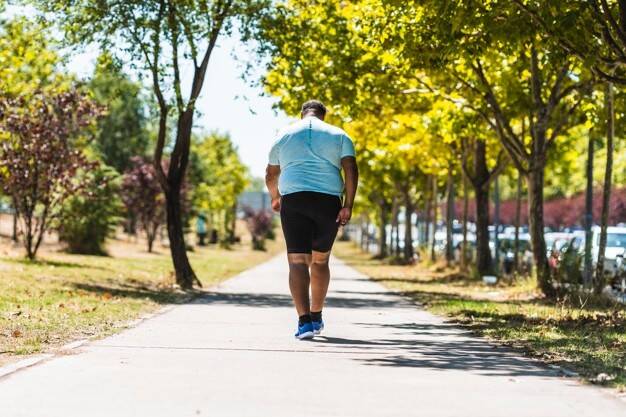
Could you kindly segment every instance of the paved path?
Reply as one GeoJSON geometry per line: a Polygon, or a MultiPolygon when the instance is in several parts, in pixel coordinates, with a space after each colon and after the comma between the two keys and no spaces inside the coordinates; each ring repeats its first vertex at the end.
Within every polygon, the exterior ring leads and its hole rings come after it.
{"type": "Polygon", "coordinates": [[[390,293],[334,259],[334,277],[325,314],[327,325],[326,335],[311,342],[298,342],[292,336],[294,317],[287,291],[284,255],[235,277],[201,300],[175,308],[118,335],[83,346],[77,354],[62,356],[0,379],[0,417],[28,416],[41,417],[105,416],[110,417],[259,416],[263,417],[300,416],[426,416],[493,417],[536,416],[626,416],[626,402],[607,391],[583,385],[478,339],[390,293]]]}

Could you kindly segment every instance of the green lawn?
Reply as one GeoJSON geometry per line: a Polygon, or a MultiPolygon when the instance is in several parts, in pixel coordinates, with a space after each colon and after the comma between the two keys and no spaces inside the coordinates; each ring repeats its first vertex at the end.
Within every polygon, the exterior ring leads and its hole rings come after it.
{"type": "MultiPolygon", "coordinates": [[[[110,244],[112,257],[73,255],[57,252],[44,252],[38,261],[27,261],[20,255],[5,255],[0,257],[0,364],[16,359],[16,355],[30,354],[47,350],[77,339],[107,335],[125,327],[130,321],[165,304],[180,302],[191,295],[173,288],[172,265],[166,248],[159,248],[159,254],[149,254],[140,246],[117,241],[110,244]]],[[[189,254],[190,260],[202,284],[206,288],[265,260],[282,249],[282,242],[268,242],[268,252],[251,251],[249,244],[233,246],[231,250],[215,248],[197,248],[189,254]]]]}
{"type": "Polygon", "coordinates": [[[522,350],[529,355],[537,357],[546,362],[560,365],[577,372],[588,381],[596,381],[598,374],[606,373],[610,380],[601,382],[622,391],[626,390],[626,311],[623,306],[589,301],[582,307],[579,299],[555,301],[543,299],[532,281],[526,280],[507,285],[485,286],[482,282],[441,266],[400,266],[373,259],[351,243],[339,242],[334,253],[349,264],[391,289],[404,294],[423,304],[426,308],[434,313],[448,316],[453,320],[477,333],[522,350]]]}

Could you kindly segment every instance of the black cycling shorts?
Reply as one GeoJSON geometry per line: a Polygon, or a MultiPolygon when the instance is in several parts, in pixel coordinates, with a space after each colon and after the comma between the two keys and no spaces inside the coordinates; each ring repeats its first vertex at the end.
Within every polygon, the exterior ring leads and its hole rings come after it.
{"type": "Polygon", "coordinates": [[[336,220],[342,205],[341,200],[338,196],[322,193],[305,191],[287,194],[281,197],[281,207],[280,211],[282,227],[285,238],[288,253],[311,253],[312,251],[327,252],[331,250],[337,233],[339,224],[336,220]]]}

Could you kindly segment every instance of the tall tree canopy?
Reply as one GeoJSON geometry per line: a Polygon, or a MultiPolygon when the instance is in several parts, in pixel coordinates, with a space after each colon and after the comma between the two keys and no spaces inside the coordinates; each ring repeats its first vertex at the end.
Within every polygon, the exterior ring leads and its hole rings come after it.
{"type": "Polygon", "coordinates": [[[256,22],[256,15],[270,4],[269,0],[242,1],[236,0],[193,0],[105,1],[95,2],[88,0],[35,0],[35,4],[43,11],[54,15],[71,43],[85,43],[99,42],[104,48],[130,60],[134,66],[149,75],[159,111],[159,126],[153,160],[157,177],[166,197],[168,234],[170,247],[177,283],[183,288],[191,288],[194,282],[199,283],[187,257],[183,227],[181,201],[181,189],[189,161],[192,131],[197,99],[201,94],[209,62],[220,35],[230,33],[236,24],[243,29],[256,22]],[[169,154],[169,163],[167,171],[163,170],[162,161],[166,149],[169,154]],[[168,126],[170,117],[174,118],[173,138],[168,138],[168,126]]]}
{"type": "Polygon", "coordinates": [[[106,164],[115,168],[121,174],[131,166],[131,157],[147,155],[149,143],[148,117],[149,105],[141,84],[134,82],[124,73],[121,63],[107,52],[99,55],[93,76],[89,82],[88,87],[97,102],[106,108],[106,115],[98,121],[98,131],[94,144],[97,151],[106,164]]]}

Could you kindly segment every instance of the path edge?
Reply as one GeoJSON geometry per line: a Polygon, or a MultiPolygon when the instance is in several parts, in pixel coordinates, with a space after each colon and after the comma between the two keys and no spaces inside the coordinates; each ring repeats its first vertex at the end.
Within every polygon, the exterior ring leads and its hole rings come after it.
{"type": "Polygon", "coordinates": [[[93,337],[74,340],[45,352],[27,356],[23,359],[0,366],[0,382],[20,371],[24,370],[65,355],[78,353],[78,349],[94,341],[101,340],[109,337],[137,327],[144,322],[167,313],[181,305],[191,303],[218,288],[225,283],[248,273],[279,256],[283,256],[283,251],[254,266],[229,277],[208,287],[197,290],[184,296],[172,303],[167,304],[153,311],[145,313],[134,319],[124,323],[119,326],[120,330],[102,337],[93,337]]]}

